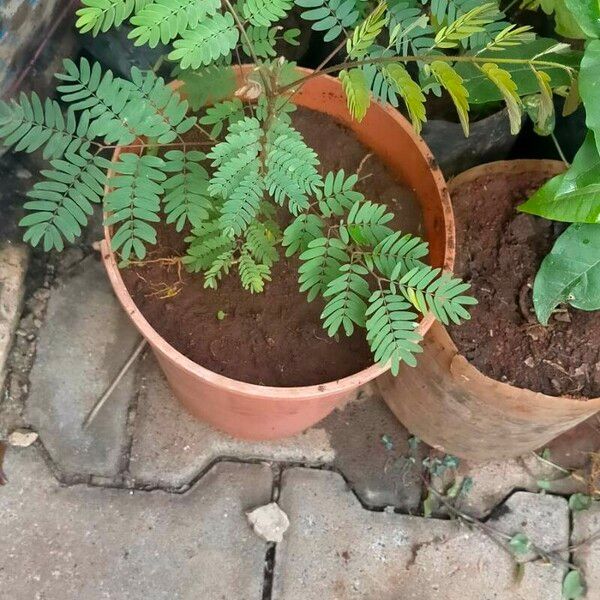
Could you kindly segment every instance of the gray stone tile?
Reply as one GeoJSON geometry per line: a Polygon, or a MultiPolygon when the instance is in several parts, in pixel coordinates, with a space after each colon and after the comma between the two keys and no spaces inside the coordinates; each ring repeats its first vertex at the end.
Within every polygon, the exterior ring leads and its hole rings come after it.
{"type": "Polygon", "coordinates": [[[178,404],[152,356],[148,355],[141,366],[140,387],[129,471],[138,484],[174,488],[185,486],[217,457],[299,462],[305,464],[330,464],[341,470],[366,504],[376,506],[394,505],[409,511],[417,508],[420,496],[418,477],[408,460],[407,433],[380,398],[366,387],[357,399],[352,400],[314,427],[299,435],[279,441],[251,442],[234,439],[193,418],[178,404]],[[380,438],[385,435],[393,445],[387,450],[380,438]]]}
{"type": "Polygon", "coordinates": [[[334,456],[327,434],[318,427],[296,436],[280,441],[252,442],[235,439],[194,418],[183,409],[173,395],[153,356],[148,353],[140,367],[140,385],[134,429],[129,471],[137,484],[176,488],[187,485],[195,476],[219,457],[228,457],[244,459],[258,459],[315,463],[330,462],[334,456]]]}
{"type": "Polygon", "coordinates": [[[0,390],[3,386],[5,375],[5,364],[11,347],[14,334],[19,320],[24,291],[24,284],[28,261],[28,250],[22,245],[5,244],[0,246],[0,390]]]}
{"type": "Polygon", "coordinates": [[[102,266],[94,257],[88,257],[72,269],[69,276],[60,281],[50,295],[45,321],[39,333],[36,358],[30,375],[31,389],[26,405],[26,419],[39,432],[44,445],[64,476],[96,475],[105,477],[114,476],[121,468],[122,456],[126,446],[126,424],[128,407],[135,391],[135,374],[133,369],[124,377],[106,405],[88,429],[84,431],[82,425],[86,415],[111,382],[131,353],[139,338],[113,294],[102,266]]]}
{"type": "MultiPolygon", "coordinates": [[[[578,549],[573,552],[573,560],[583,571],[587,589],[586,600],[600,600],[600,539],[596,539],[591,543],[583,545],[578,549]]],[[[600,502],[595,501],[590,509],[574,513],[573,518],[573,531],[571,541],[573,545],[581,544],[600,532],[600,502]]]]}
{"type": "Polygon", "coordinates": [[[160,491],[146,492],[96,488],[81,485],[62,487],[51,477],[35,447],[23,450],[9,449],[4,463],[9,482],[0,492],[0,527],[2,538],[0,557],[1,597],[16,600],[99,600],[109,598],[119,600],[257,600],[261,597],[266,543],[253,533],[244,512],[271,500],[272,476],[269,466],[221,463],[212,468],[187,494],[171,494],[160,491]]]}
{"type": "MultiPolygon", "coordinates": [[[[522,582],[516,583],[514,562],[510,556],[482,533],[470,530],[456,522],[407,516],[388,512],[373,512],[364,510],[339,475],[331,472],[298,468],[285,471],[279,505],[290,518],[290,528],[276,550],[273,600],[373,600],[430,600],[437,597],[450,600],[560,600],[563,569],[531,562],[525,566],[522,582]]],[[[562,546],[568,545],[568,537],[563,530],[565,506],[549,515],[544,509],[538,515],[532,507],[518,523],[504,522],[507,531],[518,525],[516,532],[525,527],[533,532],[538,528],[555,526],[562,546]]],[[[517,498],[513,513],[518,515],[524,501],[517,498]]],[[[535,507],[539,501],[538,495],[524,495],[535,507]]],[[[498,518],[497,527],[513,512],[509,507],[506,516],[498,518]]]]}

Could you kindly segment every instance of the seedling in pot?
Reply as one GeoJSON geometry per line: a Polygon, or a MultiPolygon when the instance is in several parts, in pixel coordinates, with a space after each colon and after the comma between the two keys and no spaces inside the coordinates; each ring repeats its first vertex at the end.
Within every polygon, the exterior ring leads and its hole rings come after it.
{"type": "Polygon", "coordinates": [[[373,94],[380,101],[403,99],[417,132],[426,118],[425,93],[442,88],[449,93],[463,122],[468,120],[469,96],[461,70],[467,66],[506,100],[513,120],[520,119],[521,103],[510,69],[526,67],[546,95],[553,77],[570,77],[573,70],[547,48],[534,56],[519,56],[517,49],[531,38],[528,30],[503,23],[497,3],[431,2],[423,13],[423,3],[414,0],[373,5],[355,1],[297,0],[304,18],[329,41],[338,41],[335,51],[315,72],[303,75],[273,49],[276,39],[293,42],[296,38],[279,25],[293,7],[291,0],[184,0],[83,0],[77,25],[84,32],[101,33],[128,20],[134,27],[130,35],[136,45],[172,44],[168,59],[173,62],[187,100],[153,73],[132,69],[130,81],[115,77],[96,63],[65,61],[58,91],[67,110],[54,100],[41,101],[35,93],[0,105],[0,138],[20,152],[42,150],[50,165],[29,195],[22,224],[29,244],[60,250],[80,234],[96,204],[102,204],[112,235],[112,249],[122,261],[144,261],[157,238],[155,223],[162,221],[186,233],[187,253],[182,262],[189,271],[201,274],[206,288],[216,288],[224,276],[236,271],[245,290],[258,294],[271,282],[271,268],[283,253],[300,257],[299,282],[309,301],[324,297],[323,325],[330,337],[364,328],[376,363],[389,364],[396,374],[401,361],[414,366],[420,340],[416,324],[422,315],[431,314],[445,324],[468,318],[467,308],[476,302],[467,293],[469,285],[426,263],[427,242],[389,227],[393,217],[388,208],[354,189],[358,175],[342,171],[320,173],[318,157],[291,124],[294,94],[309,80],[327,73],[339,76],[350,112],[358,121],[366,117],[373,94]],[[236,89],[235,69],[229,66],[246,54],[255,64],[244,86],[236,89]],[[486,40],[480,51],[471,51],[476,35],[486,40]],[[290,223],[282,229],[277,216],[286,210],[290,223]],[[194,129],[203,134],[201,142],[184,136],[194,129]],[[331,60],[343,49],[347,58],[333,66],[331,60]],[[111,154],[120,146],[123,151],[111,161],[111,154]]]}

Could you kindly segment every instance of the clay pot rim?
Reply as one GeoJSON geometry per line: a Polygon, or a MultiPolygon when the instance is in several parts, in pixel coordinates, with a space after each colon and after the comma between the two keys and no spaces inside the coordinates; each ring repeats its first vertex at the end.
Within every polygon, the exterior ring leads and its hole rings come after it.
{"type": "MultiPolygon", "coordinates": [[[[267,386],[240,381],[212,371],[191,360],[172,346],[150,325],[134,302],[124,283],[113,252],[110,247],[111,234],[108,227],[104,227],[105,238],[101,243],[101,254],[111,283],[118,299],[138,330],[151,346],[186,370],[216,386],[228,388],[240,394],[262,398],[266,396],[274,399],[292,401],[302,401],[308,398],[352,390],[378,377],[389,370],[389,363],[384,366],[374,364],[352,375],[336,380],[314,385],[289,387],[267,386]]],[[[446,240],[444,258],[444,269],[452,270],[454,266],[455,252],[454,217],[445,179],[425,141],[415,132],[411,124],[397,111],[389,105],[378,104],[378,109],[385,111],[412,140],[427,162],[438,191],[443,215],[446,240]]],[[[239,85],[254,68],[251,63],[241,66],[234,66],[239,85]]],[[[435,320],[431,314],[420,320],[417,330],[423,337],[435,320]]],[[[313,70],[301,67],[296,69],[304,74],[311,74],[313,70]]],[[[177,89],[184,83],[175,81],[170,84],[173,89],[177,89]]],[[[113,160],[119,156],[122,148],[117,148],[113,155],[113,160]]],[[[330,80],[338,80],[328,75],[320,75],[330,80]]]]}
{"type": "MultiPolygon", "coordinates": [[[[534,399],[549,403],[563,404],[567,401],[597,404],[600,410],[600,397],[596,398],[561,396],[552,396],[497,380],[483,373],[473,365],[462,355],[445,327],[441,326],[442,335],[447,345],[455,355],[451,362],[450,369],[453,374],[471,381],[480,382],[484,384],[493,383],[498,391],[508,397],[514,397],[516,392],[519,396],[519,401],[529,402],[534,399]]],[[[485,176],[500,174],[516,174],[529,172],[533,170],[545,172],[551,175],[558,175],[566,170],[566,165],[559,160],[543,159],[517,159],[490,162],[474,167],[463,172],[448,181],[448,187],[451,197],[455,189],[465,184],[485,176]]]]}

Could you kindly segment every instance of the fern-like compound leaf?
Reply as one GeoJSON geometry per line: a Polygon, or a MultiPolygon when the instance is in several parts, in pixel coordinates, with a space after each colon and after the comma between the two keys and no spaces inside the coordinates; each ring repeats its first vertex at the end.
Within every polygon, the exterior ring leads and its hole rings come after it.
{"type": "Polygon", "coordinates": [[[181,90],[184,97],[186,97],[192,109],[196,111],[208,104],[213,104],[231,97],[236,88],[235,70],[227,65],[215,65],[217,64],[191,71],[183,71],[178,76],[183,83],[181,90]]]}
{"type": "Polygon", "coordinates": [[[334,336],[342,327],[347,336],[351,336],[354,332],[354,326],[357,325],[361,327],[365,326],[365,315],[367,306],[364,300],[370,296],[369,284],[364,277],[369,273],[362,265],[346,264],[341,267],[341,274],[329,282],[323,296],[329,299],[321,315],[323,325],[329,336],[334,336]]]}
{"type": "Polygon", "coordinates": [[[348,71],[344,70],[340,71],[339,76],[347,101],[348,108],[352,116],[358,121],[362,121],[368,110],[370,103],[370,97],[369,90],[364,73],[360,68],[355,68],[348,71]]]}
{"type": "Polygon", "coordinates": [[[28,214],[20,221],[20,225],[27,228],[23,240],[36,247],[41,240],[45,251],[53,249],[61,251],[64,247],[64,241],[73,242],[81,233],[81,227],[87,225],[89,216],[94,212],[92,204],[101,202],[106,181],[105,168],[111,164],[101,157],[91,154],[84,148],[80,148],[77,153],[66,152],[64,158],[51,160],[52,169],[42,170],[43,180],[35,184],[33,188],[27,195],[32,199],[23,205],[28,214]]]}
{"type": "Polygon", "coordinates": [[[270,267],[279,259],[279,256],[276,247],[280,233],[279,228],[275,222],[266,222],[254,221],[248,227],[246,233],[246,241],[245,246],[257,262],[264,264],[270,267]]]}
{"type": "Polygon", "coordinates": [[[211,126],[210,132],[211,136],[215,137],[219,136],[222,131],[224,126],[228,123],[230,125],[244,118],[244,109],[243,104],[240,99],[236,98],[232,100],[226,100],[215,104],[207,109],[205,115],[198,120],[202,125],[211,126]]]}
{"type": "Polygon", "coordinates": [[[447,90],[451,97],[456,108],[465,135],[468,136],[469,132],[469,105],[468,100],[469,94],[463,83],[463,79],[448,63],[441,61],[434,61],[431,65],[431,70],[434,76],[441,86],[447,90]]]}
{"type": "Polygon", "coordinates": [[[409,114],[411,121],[416,132],[420,133],[422,129],[422,125],[426,120],[425,97],[419,84],[414,81],[404,66],[398,63],[394,63],[388,65],[382,69],[384,77],[389,80],[395,90],[403,99],[409,114]]]}
{"type": "Polygon", "coordinates": [[[511,127],[511,132],[514,136],[520,131],[522,120],[522,103],[518,93],[517,86],[509,72],[499,67],[493,63],[486,63],[480,68],[498,89],[504,98],[508,111],[511,127]]]}
{"type": "Polygon", "coordinates": [[[324,32],[324,41],[327,42],[334,40],[357,22],[360,13],[357,9],[355,0],[295,0],[296,5],[309,9],[301,13],[302,20],[313,21],[312,30],[324,32]]]}
{"type": "Polygon", "coordinates": [[[107,31],[114,26],[119,26],[127,19],[131,16],[133,12],[142,10],[149,0],[82,0],[82,7],[76,13],[77,17],[76,26],[82,33],[91,32],[95,37],[98,33],[107,31]]]}
{"type": "Polygon", "coordinates": [[[346,223],[340,227],[340,237],[345,243],[349,243],[350,239],[358,245],[369,245],[373,246],[379,243],[388,236],[392,234],[392,229],[387,225],[394,217],[392,213],[387,212],[388,208],[386,205],[374,203],[370,201],[362,202],[358,201],[352,207],[348,215],[346,223]]]}
{"type": "Polygon", "coordinates": [[[159,43],[167,44],[188,29],[194,29],[205,17],[214,15],[221,5],[220,0],[154,0],[148,4],[131,19],[131,24],[135,26],[130,32],[128,37],[134,40],[136,46],[147,44],[152,48],[156,47],[159,43]]]}
{"type": "Polygon", "coordinates": [[[325,291],[329,283],[339,275],[341,266],[349,261],[349,256],[347,252],[347,246],[339,238],[329,238],[321,237],[308,242],[308,247],[299,257],[303,263],[299,268],[300,292],[308,292],[307,298],[309,302],[325,291]]]}
{"type": "Polygon", "coordinates": [[[258,26],[268,27],[272,24],[286,17],[293,4],[293,0],[243,0],[243,4],[242,13],[251,25],[258,26]]]}
{"type": "Polygon", "coordinates": [[[156,231],[151,223],[160,222],[160,198],[164,192],[162,184],[166,178],[164,171],[164,161],[160,158],[149,155],[141,156],[131,153],[123,153],[112,167],[117,175],[110,179],[111,190],[105,198],[105,210],[108,214],[105,222],[107,226],[118,225],[112,237],[111,244],[112,249],[120,254],[123,260],[129,260],[133,254],[141,261],[146,257],[146,244],[156,244],[156,231]]]}
{"type": "Polygon", "coordinates": [[[248,57],[252,58],[252,48],[258,57],[266,58],[275,57],[277,54],[275,47],[278,32],[280,28],[276,27],[249,25],[246,29],[247,38],[250,40],[251,46],[247,43],[246,36],[242,37],[242,48],[244,52],[248,57]]]}
{"type": "Polygon", "coordinates": [[[224,233],[229,237],[235,237],[245,232],[248,227],[256,218],[265,192],[265,182],[257,170],[247,174],[233,190],[228,194],[227,199],[221,207],[221,215],[219,220],[224,233]]]}
{"type": "Polygon", "coordinates": [[[439,30],[435,37],[435,47],[442,49],[457,48],[461,42],[477,33],[485,32],[485,27],[496,20],[499,12],[496,2],[486,2],[473,8],[466,13],[460,16],[439,30]]]}
{"type": "Polygon", "coordinates": [[[266,169],[265,182],[268,192],[278,204],[282,205],[287,201],[290,212],[294,215],[298,215],[301,210],[305,210],[309,205],[308,195],[317,191],[322,184],[322,180],[316,168],[319,163],[318,156],[304,141],[300,133],[286,125],[279,125],[273,133],[273,138],[269,145],[265,163],[266,169]]]}
{"type": "Polygon", "coordinates": [[[208,219],[213,203],[208,191],[209,175],[201,163],[206,158],[202,152],[192,151],[171,150],[165,153],[163,171],[171,175],[162,184],[166,194],[163,199],[163,207],[166,217],[166,224],[174,223],[177,232],[181,231],[188,222],[193,228],[208,219]]]}
{"type": "Polygon", "coordinates": [[[372,259],[375,266],[384,277],[390,278],[395,269],[400,265],[400,274],[404,275],[413,268],[423,266],[423,264],[420,259],[428,255],[428,243],[417,237],[410,234],[403,234],[400,230],[392,233],[383,239],[373,248],[372,255],[372,259]]]}
{"type": "Polygon", "coordinates": [[[186,255],[181,259],[188,271],[196,273],[202,271],[211,272],[212,284],[205,280],[206,287],[214,287],[219,279],[218,272],[223,272],[224,266],[215,273],[211,271],[216,261],[223,260],[225,264],[230,264],[229,259],[233,260],[233,254],[235,247],[235,241],[224,234],[218,220],[205,221],[193,228],[191,234],[184,239],[189,244],[186,255]]]}
{"type": "Polygon", "coordinates": [[[323,183],[323,188],[317,190],[316,195],[321,213],[327,218],[333,215],[338,216],[344,215],[355,203],[364,200],[363,194],[353,189],[358,179],[358,174],[352,174],[346,177],[344,169],[342,169],[336,172],[328,172],[323,183]]]}
{"type": "Polygon", "coordinates": [[[197,69],[205,65],[209,65],[221,57],[228,55],[235,47],[239,38],[239,32],[230,13],[217,13],[210,17],[206,18],[193,29],[184,30],[179,38],[173,42],[174,49],[169,55],[170,60],[178,61],[182,69],[197,69]]]}
{"type": "Polygon", "coordinates": [[[368,301],[366,328],[368,341],[376,362],[384,364],[390,362],[391,373],[395,376],[398,374],[399,366],[402,361],[411,366],[416,366],[415,354],[422,352],[422,348],[419,344],[422,339],[421,335],[416,331],[417,323],[417,314],[413,311],[410,303],[406,301],[404,297],[389,290],[378,290],[371,295],[368,301]]]}
{"type": "Polygon", "coordinates": [[[260,293],[264,291],[265,282],[271,281],[271,268],[267,265],[256,262],[247,249],[243,248],[239,258],[238,267],[242,287],[252,293],[260,293]]]}
{"type": "Polygon", "coordinates": [[[312,213],[300,213],[290,224],[284,231],[282,244],[286,249],[285,255],[289,257],[299,252],[303,252],[308,249],[310,242],[323,237],[324,223],[319,216],[312,213]]]}
{"type": "Polygon", "coordinates": [[[447,272],[441,273],[441,269],[428,266],[417,266],[400,277],[402,265],[399,265],[397,269],[392,275],[392,286],[397,285],[400,292],[417,310],[423,314],[431,312],[437,320],[446,325],[451,321],[458,324],[463,320],[469,319],[470,315],[464,307],[468,305],[472,305],[478,302],[472,297],[463,295],[471,286],[447,272]]]}
{"type": "Polygon", "coordinates": [[[95,135],[92,129],[92,121],[88,111],[84,111],[78,122],[73,111],[69,109],[66,120],[58,103],[47,99],[43,105],[35,91],[30,97],[23,93],[19,97],[18,101],[13,100],[8,103],[0,101],[0,136],[5,146],[14,146],[14,151],[23,151],[31,153],[43,147],[43,155],[45,159],[59,158],[66,153],[75,154],[80,148],[86,151],[95,135]]]}
{"type": "Polygon", "coordinates": [[[351,37],[348,38],[346,45],[347,52],[350,58],[355,59],[360,59],[365,57],[372,45],[373,45],[387,23],[388,18],[386,2],[380,2],[376,7],[358,27],[354,31],[351,37]]]}

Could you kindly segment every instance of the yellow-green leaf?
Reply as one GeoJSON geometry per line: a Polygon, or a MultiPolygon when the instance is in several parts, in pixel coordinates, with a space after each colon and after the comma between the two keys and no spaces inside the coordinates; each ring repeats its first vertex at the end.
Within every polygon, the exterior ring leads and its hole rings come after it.
{"type": "Polygon", "coordinates": [[[411,119],[413,126],[417,133],[421,133],[422,125],[426,120],[425,97],[420,87],[412,78],[404,66],[397,63],[392,63],[382,69],[384,75],[391,83],[398,94],[403,98],[411,119]]]}
{"type": "Polygon", "coordinates": [[[511,132],[514,136],[520,131],[522,120],[522,103],[517,90],[517,86],[509,72],[500,68],[495,63],[486,63],[480,68],[501,93],[505,101],[508,110],[511,128],[511,132]]]}
{"type": "Polygon", "coordinates": [[[469,136],[469,105],[468,100],[469,94],[463,83],[463,79],[448,63],[441,61],[435,61],[431,63],[431,71],[440,85],[446,89],[450,95],[455,105],[465,135],[469,136]]]}
{"type": "Polygon", "coordinates": [[[572,80],[570,88],[563,107],[563,116],[568,116],[575,112],[581,103],[581,99],[579,91],[579,84],[578,80],[575,76],[572,80]]]}
{"type": "Polygon", "coordinates": [[[350,58],[355,59],[363,58],[376,40],[386,24],[388,19],[387,11],[387,4],[383,0],[377,6],[367,17],[354,31],[352,36],[347,40],[346,47],[347,52],[350,58]]]}
{"type": "Polygon", "coordinates": [[[351,114],[356,120],[361,121],[365,116],[370,104],[370,95],[365,76],[361,69],[356,68],[348,71],[344,70],[340,71],[339,75],[347,100],[348,108],[351,114]]]}
{"type": "Polygon", "coordinates": [[[550,76],[545,72],[533,69],[540,88],[540,100],[538,112],[538,127],[544,129],[554,115],[553,95],[550,76]]]}
{"type": "Polygon", "coordinates": [[[485,30],[485,26],[495,21],[499,12],[498,7],[496,2],[487,2],[470,10],[447,26],[442,27],[438,32],[435,38],[435,47],[441,49],[446,49],[458,47],[459,43],[473,35],[481,32],[485,30]]]}

